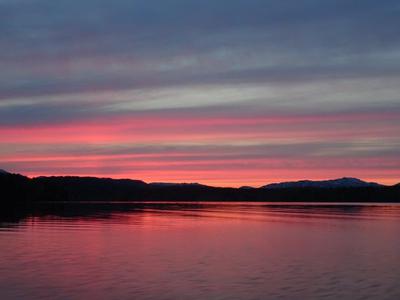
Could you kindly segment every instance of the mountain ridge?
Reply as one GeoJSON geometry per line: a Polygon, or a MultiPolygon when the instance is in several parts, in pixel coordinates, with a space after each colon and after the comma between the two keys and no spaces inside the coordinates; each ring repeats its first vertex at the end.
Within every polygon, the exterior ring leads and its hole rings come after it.
{"type": "MultiPolygon", "coordinates": [[[[59,176],[55,175],[49,176],[38,176],[31,178],[35,180],[63,179],[68,180],[97,180],[104,181],[127,182],[158,187],[183,186],[187,187],[189,186],[200,187],[223,188],[248,189],[287,188],[300,188],[307,187],[330,188],[340,188],[344,187],[348,188],[353,187],[383,187],[388,185],[372,182],[365,181],[361,179],[353,177],[344,177],[332,179],[318,180],[312,180],[306,179],[293,181],[275,182],[266,184],[259,187],[256,187],[245,185],[238,187],[228,187],[212,186],[196,182],[146,182],[140,179],[122,178],[101,177],[89,176],[85,176],[63,175],[59,176]]],[[[11,175],[13,174],[3,169],[0,169],[0,174],[5,175],[11,175]]],[[[391,186],[399,186],[400,182],[398,183],[391,186]]],[[[25,176],[20,174],[15,174],[18,175],[25,176]]]]}
{"type": "MultiPolygon", "coordinates": [[[[400,185],[387,186],[364,182],[358,179],[346,179],[343,181],[352,184],[357,183],[357,187],[340,184],[332,188],[321,187],[319,181],[317,185],[311,181],[305,181],[308,185],[312,182],[312,186],[305,188],[301,185],[290,186],[285,188],[252,188],[248,187],[236,188],[207,186],[195,183],[179,184],[147,183],[140,180],[69,176],[56,176],[31,178],[18,174],[0,174],[0,189],[1,199],[0,204],[50,202],[88,202],[149,201],[188,201],[192,202],[203,201],[237,201],[250,202],[254,201],[267,202],[400,202],[400,185]]],[[[338,179],[341,184],[344,179],[338,179]]]]}
{"type": "Polygon", "coordinates": [[[370,187],[374,187],[385,186],[374,182],[367,182],[357,178],[351,177],[342,177],[342,178],[323,180],[306,180],[292,181],[277,183],[273,183],[262,186],[261,188],[269,189],[284,188],[311,188],[309,187],[318,188],[340,188],[347,187],[345,188],[370,187]]]}
{"type": "Polygon", "coordinates": [[[11,174],[3,169],[0,169],[0,174],[5,174],[3,175],[7,174],[11,174]]]}

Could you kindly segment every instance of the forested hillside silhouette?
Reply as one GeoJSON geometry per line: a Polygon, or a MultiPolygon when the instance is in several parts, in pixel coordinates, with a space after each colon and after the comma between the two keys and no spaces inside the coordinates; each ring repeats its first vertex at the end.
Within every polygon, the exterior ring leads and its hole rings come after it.
{"type": "Polygon", "coordinates": [[[197,184],[148,184],[139,180],[65,176],[53,177],[43,177],[31,178],[18,174],[0,173],[1,203],[21,203],[75,201],[250,201],[293,202],[400,202],[400,185],[388,186],[349,187],[326,188],[304,187],[272,189],[260,188],[230,188],[214,187],[197,184]]]}

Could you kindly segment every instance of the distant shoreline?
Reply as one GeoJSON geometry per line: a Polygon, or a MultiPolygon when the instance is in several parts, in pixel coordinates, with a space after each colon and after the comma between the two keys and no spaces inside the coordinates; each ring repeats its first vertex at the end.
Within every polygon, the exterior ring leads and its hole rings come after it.
{"type": "Polygon", "coordinates": [[[22,175],[3,172],[0,176],[0,187],[3,197],[2,204],[7,203],[70,202],[150,202],[154,201],[162,202],[277,202],[337,203],[396,203],[400,202],[400,185],[388,186],[365,182],[355,178],[347,178],[325,181],[304,181],[276,184],[258,188],[236,188],[214,187],[198,184],[149,184],[139,180],[86,177],[45,177],[29,178],[22,175]]]}

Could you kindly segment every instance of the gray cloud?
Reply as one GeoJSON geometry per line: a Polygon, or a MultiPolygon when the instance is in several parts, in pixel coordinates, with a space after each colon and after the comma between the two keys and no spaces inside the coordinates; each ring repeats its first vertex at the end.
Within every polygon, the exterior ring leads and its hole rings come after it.
{"type": "Polygon", "coordinates": [[[184,1],[173,0],[159,1],[88,1],[34,1],[2,2],[0,20],[0,62],[3,71],[0,77],[0,97],[10,97],[14,95],[39,94],[85,90],[99,87],[105,89],[136,87],[210,81],[218,82],[231,81],[315,79],[319,77],[358,76],[399,76],[400,70],[398,37],[400,32],[399,5],[397,1],[276,1],[184,1]]]}

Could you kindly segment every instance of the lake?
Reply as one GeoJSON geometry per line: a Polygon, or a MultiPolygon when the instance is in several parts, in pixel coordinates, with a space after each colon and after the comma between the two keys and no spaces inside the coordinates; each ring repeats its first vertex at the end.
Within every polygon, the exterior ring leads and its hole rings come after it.
{"type": "Polygon", "coordinates": [[[230,299],[400,299],[400,204],[354,204],[216,203],[148,203],[113,203],[44,205],[31,209],[3,211],[0,220],[0,299],[230,299]]]}

